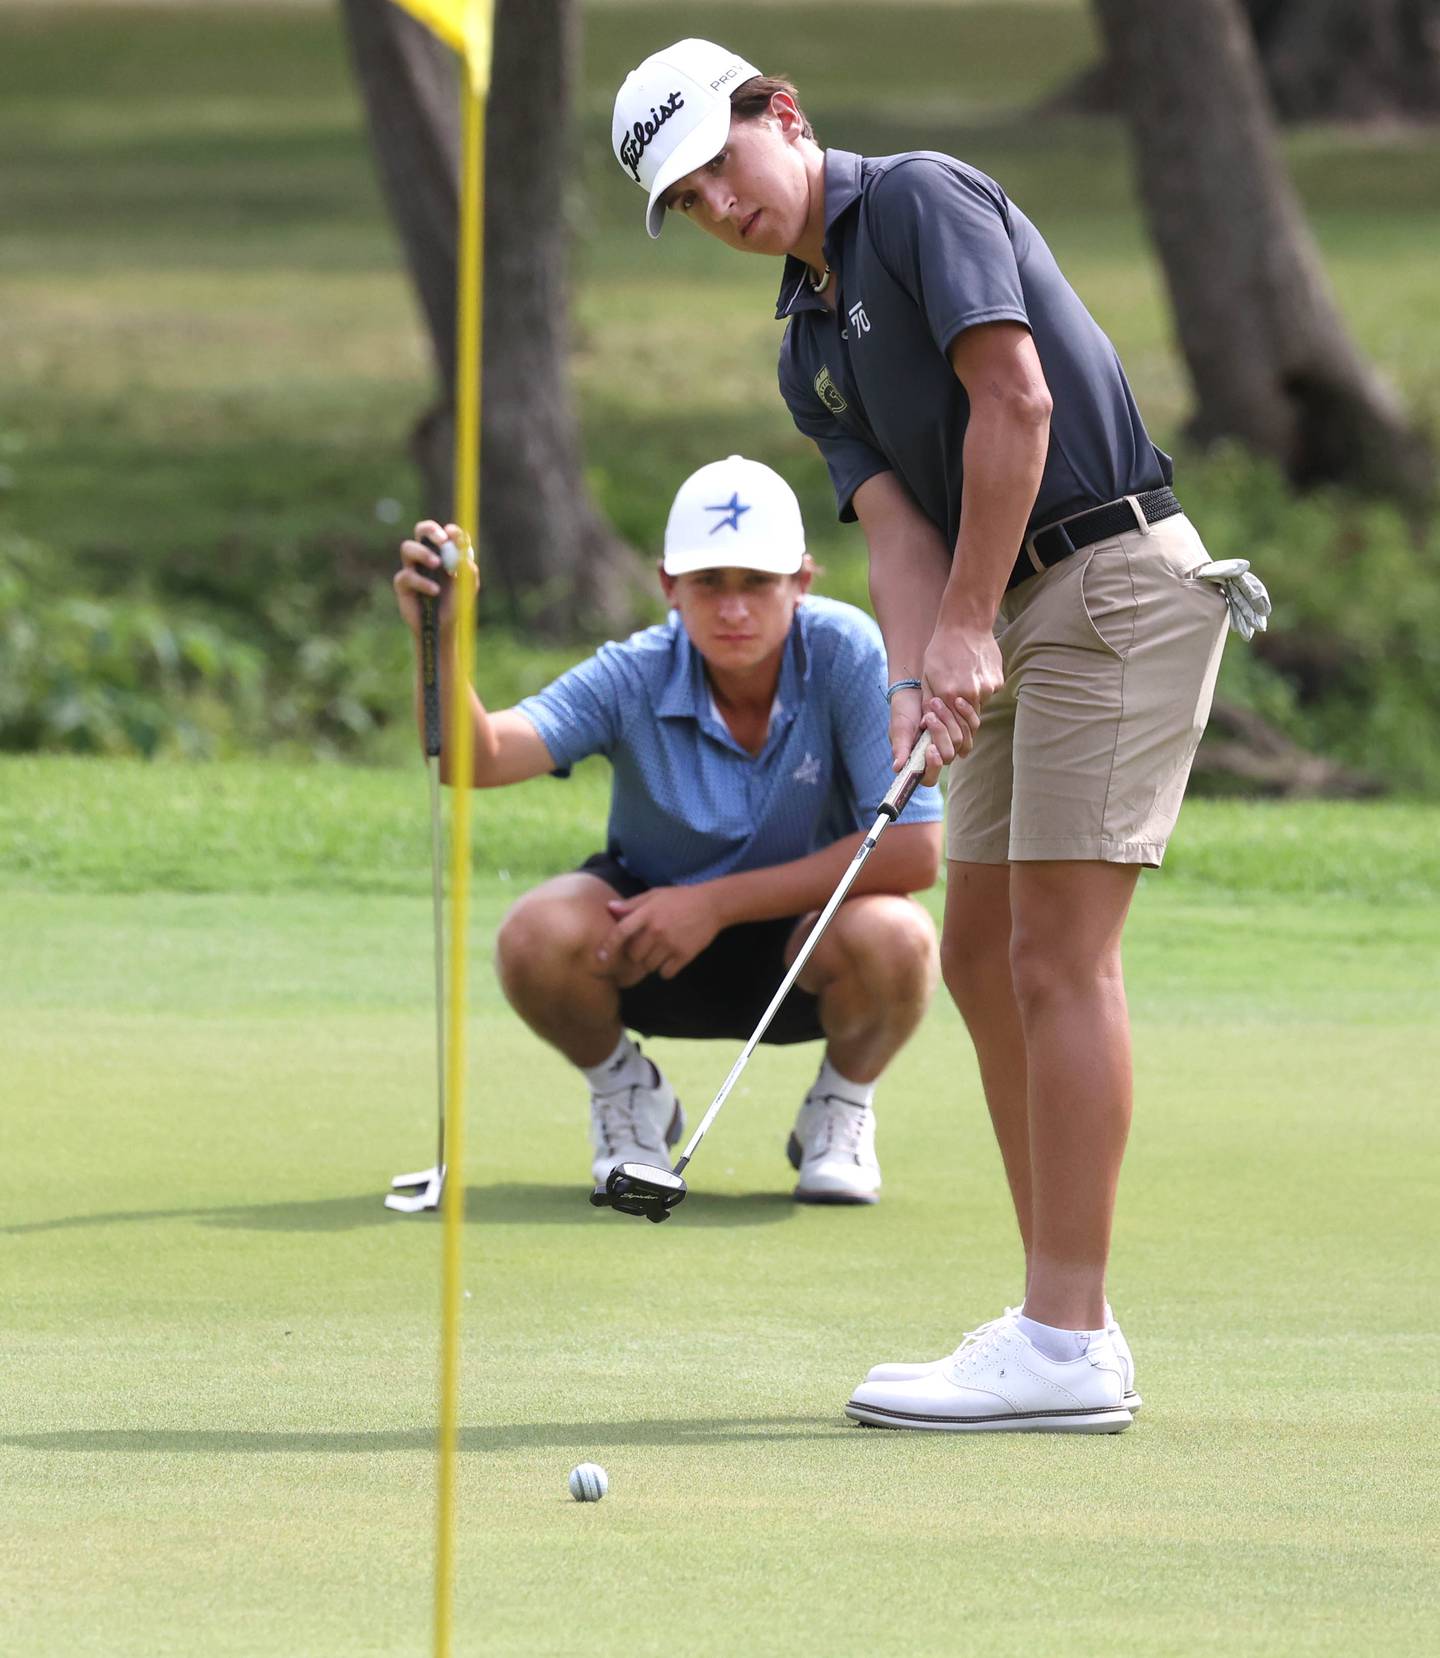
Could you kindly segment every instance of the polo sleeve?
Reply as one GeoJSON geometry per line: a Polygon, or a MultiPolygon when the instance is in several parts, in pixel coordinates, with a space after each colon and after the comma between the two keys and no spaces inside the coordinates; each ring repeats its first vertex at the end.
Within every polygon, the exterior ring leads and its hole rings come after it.
{"type": "Polygon", "coordinates": [[[920,156],[894,165],[873,186],[868,214],[874,246],[892,275],[921,308],[937,348],[944,353],[959,334],[980,324],[1009,320],[1029,327],[1018,264],[1009,233],[1008,202],[998,185],[982,175],[943,159],[920,156]]]}
{"type": "Polygon", "coordinates": [[[815,442],[827,467],[836,499],[838,516],[843,523],[856,521],[852,498],[859,487],[872,476],[892,470],[891,464],[875,446],[843,428],[835,415],[827,409],[814,385],[806,384],[783,346],[779,367],[779,386],[797,430],[815,442]]]}
{"type": "Polygon", "coordinates": [[[622,736],[625,676],[621,647],[608,643],[591,657],[559,677],[541,691],[515,704],[516,710],[533,725],[555,761],[555,775],[565,776],[578,761],[595,754],[612,756],[622,736]]]}
{"type": "MultiPolygon", "coordinates": [[[[878,626],[862,614],[835,656],[830,668],[831,730],[861,820],[868,828],[895,779],[890,746],[888,717],[885,700],[887,660],[878,626]]],[[[944,813],[938,787],[918,786],[899,821],[913,823],[940,821],[944,813]]]]}

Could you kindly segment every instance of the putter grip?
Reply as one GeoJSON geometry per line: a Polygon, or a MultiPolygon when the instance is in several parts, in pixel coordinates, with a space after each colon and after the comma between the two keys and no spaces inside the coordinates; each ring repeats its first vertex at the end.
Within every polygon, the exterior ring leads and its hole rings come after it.
{"type": "Polygon", "coordinates": [[[441,752],[441,727],[440,690],[438,666],[438,633],[437,616],[438,602],[433,598],[426,596],[421,599],[421,643],[423,704],[425,735],[425,752],[428,758],[439,756],[441,752]]]}
{"type": "MultiPolygon", "coordinates": [[[[438,600],[428,596],[421,596],[421,657],[425,752],[428,757],[437,757],[441,754],[442,738],[438,649],[438,600]]],[[[423,542],[438,554],[443,550],[430,536],[425,536],[423,542]]]]}
{"type": "Polygon", "coordinates": [[[898,776],[877,810],[893,822],[900,815],[923,775],[928,750],[931,745],[930,733],[922,729],[914,745],[904,768],[898,776]]]}

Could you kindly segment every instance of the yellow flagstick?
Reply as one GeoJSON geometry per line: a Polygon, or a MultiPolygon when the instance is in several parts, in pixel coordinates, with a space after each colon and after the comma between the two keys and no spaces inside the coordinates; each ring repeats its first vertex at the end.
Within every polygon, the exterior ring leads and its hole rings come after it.
{"type": "MultiPolygon", "coordinates": [[[[443,1204],[443,1230],[434,1639],[435,1658],[450,1658],[453,1638],[462,1253],[465,1194],[465,1033],[470,855],[470,806],[473,742],[468,691],[474,672],[474,596],[467,572],[462,572],[457,597],[457,668],[452,689],[452,836],[449,1029],[447,1048],[447,1176],[443,1204]]],[[[485,114],[491,55],[491,0],[472,0],[467,9],[462,94],[463,133],[456,358],[455,523],[478,534],[482,335],[485,114]]]]}

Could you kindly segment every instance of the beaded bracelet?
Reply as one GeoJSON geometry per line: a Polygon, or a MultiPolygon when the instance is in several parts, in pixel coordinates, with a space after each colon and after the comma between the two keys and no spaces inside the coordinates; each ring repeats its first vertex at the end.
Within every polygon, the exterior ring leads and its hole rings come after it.
{"type": "Polygon", "coordinates": [[[923,688],[921,680],[914,678],[903,678],[890,685],[886,693],[887,704],[892,701],[895,694],[902,690],[914,689],[919,690],[923,688]]]}

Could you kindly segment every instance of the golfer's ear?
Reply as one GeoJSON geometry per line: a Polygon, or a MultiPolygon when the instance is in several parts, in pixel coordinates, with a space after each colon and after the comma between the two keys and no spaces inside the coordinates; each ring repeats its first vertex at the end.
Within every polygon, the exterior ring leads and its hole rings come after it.
{"type": "Polygon", "coordinates": [[[673,607],[677,579],[665,573],[662,560],[657,562],[657,575],[662,592],[668,604],[673,607]]]}
{"type": "Polygon", "coordinates": [[[804,135],[804,120],[793,97],[788,92],[778,91],[771,95],[769,113],[776,122],[786,140],[791,142],[804,135]]]}

